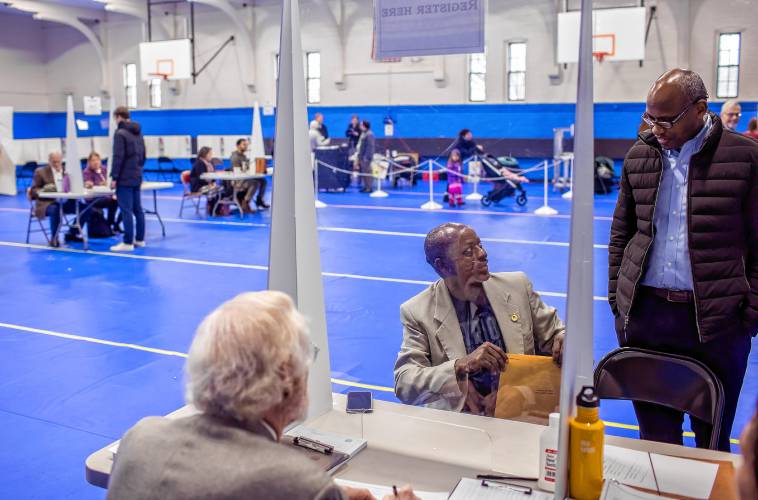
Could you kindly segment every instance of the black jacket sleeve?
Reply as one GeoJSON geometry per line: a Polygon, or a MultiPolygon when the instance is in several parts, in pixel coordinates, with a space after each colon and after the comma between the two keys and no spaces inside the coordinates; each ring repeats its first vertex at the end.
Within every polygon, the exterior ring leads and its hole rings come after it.
{"type": "Polygon", "coordinates": [[[111,172],[111,178],[116,181],[118,181],[120,177],[126,155],[126,141],[121,132],[117,130],[114,136],[113,145],[113,150],[111,172]]]}
{"type": "Polygon", "coordinates": [[[746,225],[746,249],[745,266],[746,278],[749,285],[749,290],[743,312],[742,322],[753,337],[758,333],[758,215],[758,170],[758,152],[753,157],[751,171],[751,183],[743,209],[743,219],[746,225]]]}
{"type": "Polygon", "coordinates": [[[614,316],[619,314],[616,304],[617,281],[623,258],[625,248],[637,230],[637,223],[635,209],[635,203],[627,175],[626,160],[619,185],[619,193],[613,217],[608,248],[609,273],[608,298],[614,316]]]}

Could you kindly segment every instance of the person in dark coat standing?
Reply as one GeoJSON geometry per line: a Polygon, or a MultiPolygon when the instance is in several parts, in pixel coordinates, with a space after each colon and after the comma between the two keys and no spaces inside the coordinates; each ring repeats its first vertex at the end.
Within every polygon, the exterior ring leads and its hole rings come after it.
{"type": "Polygon", "coordinates": [[[370,121],[362,120],[361,125],[362,135],[359,142],[358,151],[358,156],[357,161],[359,165],[360,173],[363,174],[361,177],[363,187],[360,192],[364,193],[368,193],[372,192],[372,177],[368,174],[371,174],[371,163],[376,150],[375,143],[375,136],[371,129],[370,121]]]}
{"type": "Polygon", "coordinates": [[[451,149],[457,149],[460,153],[462,162],[476,155],[480,155],[483,151],[483,148],[474,141],[472,132],[469,129],[465,128],[459,132],[458,138],[451,149]]]}
{"type": "Polygon", "coordinates": [[[351,120],[346,130],[345,134],[348,140],[349,154],[352,155],[356,151],[359,139],[361,134],[360,121],[358,115],[352,115],[351,120]]]}
{"type": "MultiPolygon", "coordinates": [[[[620,191],[612,222],[609,249],[609,302],[616,320],[616,331],[620,345],[692,357],[707,365],[724,387],[724,406],[717,448],[728,452],[730,435],[752,341],[758,326],[758,143],[724,127],[719,116],[707,110],[707,91],[699,74],[677,68],[664,73],[650,88],[643,117],[650,129],[642,132],[624,160],[620,191]]],[[[653,403],[634,403],[642,439],[682,444],[683,413],[653,403]]],[[[708,447],[712,431],[711,425],[692,417],[697,447],[708,447]]],[[[677,380],[661,380],[676,392],[677,380]]]]}
{"type": "Polygon", "coordinates": [[[145,144],[139,123],[130,120],[130,111],[125,107],[118,107],[114,112],[114,118],[117,124],[117,128],[113,140],[113,162],[111,170],[112,187],[116,192],[117,201],[123,217],[124,227],[124,238],[123,242],[111,247],[111,251],[133,251],[135,246],[140,247],[145,247],[145,218],[141,203],[141,184],[143,180],[143,168],[146,158],[145,144]],[[135,233],[135,218],[136,220],[136,236],[135,233]]]}

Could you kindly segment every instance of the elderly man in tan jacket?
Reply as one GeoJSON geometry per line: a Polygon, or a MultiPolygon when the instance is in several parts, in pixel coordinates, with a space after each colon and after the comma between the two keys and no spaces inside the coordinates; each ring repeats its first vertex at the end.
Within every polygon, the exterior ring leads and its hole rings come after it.
{"type": "MultiPolygon", "coordinates": [[[[525,274],[520,272],[489,273],[487,255],[475,230],[462,224],[448,223],[435,228],[427,235],[424,246],[427,261],[442,278],[401,306],[401,319],[404,329],[402,345],[394,368],[395,394],[404,403],[479,414],[492,414],[499,376],[507,361],[507,353],[522,354],[549,354],[558,364],[561,359],[565,328],[555,309],[543,303],[525,274]]],[[[515,390],[508,396],[513,404],[529,405],[530,396],[527,392],[515,390]]]]}

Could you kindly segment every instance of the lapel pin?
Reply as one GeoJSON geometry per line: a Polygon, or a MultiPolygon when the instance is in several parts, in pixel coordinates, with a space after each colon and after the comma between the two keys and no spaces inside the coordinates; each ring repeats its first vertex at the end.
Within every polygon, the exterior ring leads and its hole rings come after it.
{"type": "Polygon", "coordinates": [[[511,320],[512,322],[516,322],[520,319],[519,318],[518,314],[515,314],[515,313],[511,315],[511,320]]]}

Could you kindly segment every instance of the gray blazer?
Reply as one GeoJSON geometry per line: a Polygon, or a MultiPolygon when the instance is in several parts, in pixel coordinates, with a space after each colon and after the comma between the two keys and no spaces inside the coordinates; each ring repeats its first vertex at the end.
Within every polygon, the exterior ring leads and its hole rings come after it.
{"type": "Polygon", "coordinates": [[[219,500],[258,499],[274,500],[294,499],[345,500],[346,496],[327,474],[301,455],[276,442],[272,432],[260,422],[252,431],[244,429],[234,423],[202,414],[174,419],[151,417],[143,419],[127,432],[121,441],[109,483],[108,500],[172,500],[215,499],[219,500]]]}
{"type": "MultiPolygon", "coordinates": [[[[467,355],[462,333],[450,294],[443,280],[439,280],[428,288],[402,305],[400,310],[403,327],[403,342],[394,368],[395,392],[400,400],[408,404],[423,405],[436,408],[460,411],[465,401],[465,395],[461,390],[455,375],[454,364],[456,360],[467,355]]],[[[508,353],[527,354],[550,353],[555,336],[566,330],[555,308],[546,305],[535,291],[528,277],[522,272],[493,273],[483,286],[500,328],[508,353]]]]}

